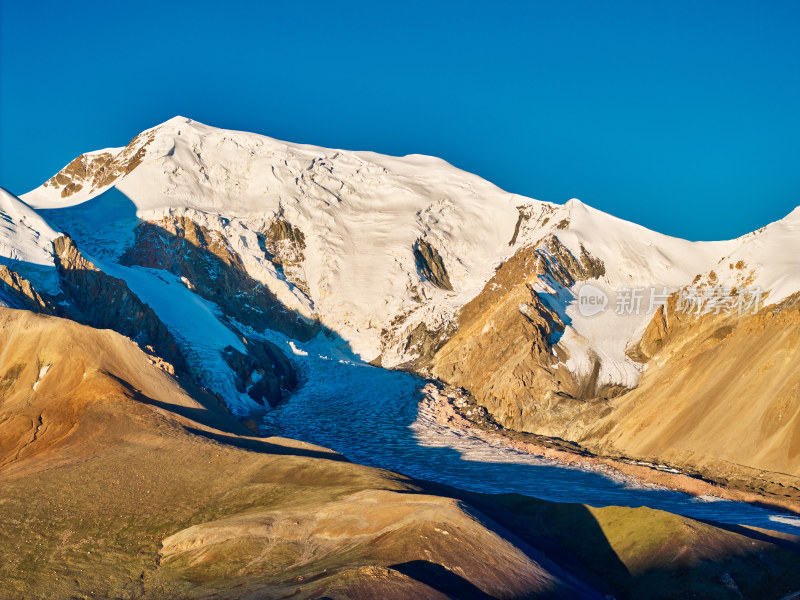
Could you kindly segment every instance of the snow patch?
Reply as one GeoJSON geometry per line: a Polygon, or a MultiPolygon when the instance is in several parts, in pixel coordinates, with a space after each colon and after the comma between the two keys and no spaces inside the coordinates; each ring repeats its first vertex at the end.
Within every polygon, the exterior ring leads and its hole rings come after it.
{"type": "Polygon", "coordinates": [[[4,189],[0,187],[0,264],[6,265],[30,281],[40,290],[54,293],[59,289],[55,272],[52,242],[59,234],[32,208],[15,196],[4,189]]]}
{"type": "Polygon", "coordinates": [[[288,343],[294,355],[301,356],[308,356],[308,352],[297,347],[295,343],[295,342],[290,340],[288,343]]]}
{"type": "Polygon", "coordinates": [[[796,517],[788,516],[777,515],[773,515],[769,517],[771,521],[784,524],[789,525],[796,527],[800,527],[800,518],[796,517]]]}
{"type": "Polygon", "coordinates": [[[36,391],[40,383],[51,367],[52,366],[48,364],[43,366],[40,370],[37,379],[34,383],[32,387],[33,390],[36,391]]]}

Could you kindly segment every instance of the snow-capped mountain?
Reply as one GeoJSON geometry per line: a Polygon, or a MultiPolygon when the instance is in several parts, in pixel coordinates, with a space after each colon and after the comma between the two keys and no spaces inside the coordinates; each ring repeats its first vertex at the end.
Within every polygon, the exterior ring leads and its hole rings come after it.
{"type": "MultiPolygon", "coordinates": [[[[38,210],[73,206],[96,197],[113,186],[124,194],[139,218],[155,221],[165,215],[187,215],[212,230],[220,231],[241,256],[250,274],[270,287],[286,305],[341,332],[358,354],[369,360],[381,354],[380,329],[411,305],[408,299],[415,293],[458,304],[478,292],[494,266],[508,251],[509,232],[513,229],[521,199],[435,158],[416,156],[400,158],[288,144],[257,135],[219,130],[178,117],[134,139],[133,147],[84,155],[85,168],[67,168],[62,173],[73,171],[69,185],[59,185],[61,173],[23,199],[38,210]],[[266,224],[280,216],[302,232],[307,247],[296,279],[302,279],[309,292],[307,297],[265,258],[256,235],[266,224]],[[412,247],[419,238],[427,241],[443,255],[455,292],[440,289],[419,277],[412,247]],[[98,156],[110,161],[108,167],[97,167],[98,156]],[[120,175],[107,177],[109,168],[120,175]]],[[[88,211],[107,209],[96,202],[88,211]]],[[[90,249],[99,254],[105,247],[90,249]]]]}
{"type": "MultiPolygon", "coordinates": [[[[435,356],[459,328],[464,306],[504,285],[525,285],[559,324],[546,339],[548,368],[565,370],[581,385],[591,378],[591,390],[635,387],[646,365],[633,359],[630,350],[654,316],[645,297],[641,311],[617,313],[613,304],[620,289],[676,290],[715,275],[714,281],[763,286],[768,303],[775,303],[800,289],[797,210],[784,220],[735,241],[693,242],[664,236],[572,200],[561,206],[510,194],[439,159],[418,155],[394,157],[292,144],[249,133],[220,130],[178,116],[134,138],[127,146],[83,154],[38,188],[13,201],[39,220],[37,246],[20,238],[21,247],[36,249],[30,262],[48,264],[48,245],[55,234],[37,215],[70,236],[99,270],[122,282],[156,313],[173,336],[196,377],[242,414],[254,406],[244,392],[253,384],[250,365],[233,368],[225,352],[247,355],[253,339],[281,335],[302,340],[324,332],[337,353],[390,367],[429,368],[435,356]],[[578,303],[580,288],[588,283],[605,292],[611,304],[601,314],[584,315],[578,303]],[[502,282],[496,277],[510,260],[528,253],[533,261],[529,271],[502,282]]],[[[520,315],[531,309],[529,303],[514,304],[520,315]]],[[[495,325],[489,320],[481,325],[484,333],[495,325]]]]}

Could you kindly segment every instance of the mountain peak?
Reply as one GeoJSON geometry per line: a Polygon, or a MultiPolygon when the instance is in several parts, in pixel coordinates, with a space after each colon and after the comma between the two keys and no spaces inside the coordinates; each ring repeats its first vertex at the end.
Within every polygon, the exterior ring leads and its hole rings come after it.
{"type": "Polygon", "coordinates": [[[185,117],[180,115],[176,115],[160,124],[153,127],[145,131],[148,131],[163,128],[169,126],[174,126],[179,125],[190,124],[194,122],[193,119],[185,117]]]}

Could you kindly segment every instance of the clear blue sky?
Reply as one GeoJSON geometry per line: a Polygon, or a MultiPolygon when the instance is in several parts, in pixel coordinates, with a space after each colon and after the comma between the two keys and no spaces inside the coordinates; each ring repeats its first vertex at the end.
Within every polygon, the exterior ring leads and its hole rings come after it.
{"type": "Polygon", "coordinates": [[[138,132],[179,114],[219,127],[249,130],[292,141],[394,154],[434,154],[516,193],[560,203],[574,196],[593,206],[666,233],[694,239],[733,237],[786,215],[800,200],[800,1],[562,0],[515,2],[246,2],[33,2],[2,0],[0,47],[0,184],[18,194],[30,190],[82,151],[123,145],[138,132]]]}

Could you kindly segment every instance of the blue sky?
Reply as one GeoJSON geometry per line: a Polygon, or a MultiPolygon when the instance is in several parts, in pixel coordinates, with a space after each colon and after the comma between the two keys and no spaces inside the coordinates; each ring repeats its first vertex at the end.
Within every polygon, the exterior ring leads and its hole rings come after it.
{"type": "Polygon", "coordinates": [[[637,1],[562,0],[519,2],[241,2],[26,2],[2,1],[0,40],[0,185],[20,194],[34,187],[83,151],[122,145],[139,132],[179,114],[216,126],[252,131],[297,142],[394,154],[434,154],[516,193],[559,203],[575,196],[593,206],[666,233],[694,239],[732,238],[785,215],[800,202],[800,3],[792,1],[637,1]]]}

